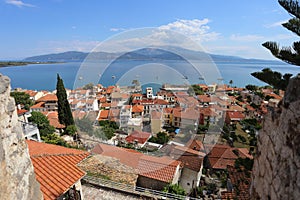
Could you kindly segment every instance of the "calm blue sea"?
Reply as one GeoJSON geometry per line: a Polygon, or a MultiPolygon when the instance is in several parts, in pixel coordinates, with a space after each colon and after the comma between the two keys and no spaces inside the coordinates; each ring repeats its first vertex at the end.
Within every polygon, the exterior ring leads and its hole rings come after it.
{"type": "MultiPolygon", "coordinates": [[[[73,89],[75,79],[78,84],[78,79],[85,79],[79,76],[76,76],[81,64],[80,62],[67,62],[69,63],[45,64],[38,64],[23,66],[8,67],[0,68],[0,73],[10,77],[12,88],[20,88],[36,90],[54,90],[56,86],[56,76],[58,72],[63,79],[66,88],[73,89]]],[[[248,84],[265,85],[264,83],[256,79],[250,75],[252,72],[259,71],[264,68],[268,67],[282,73],[290,73],[295,75],[300,72],[300,67],[295,66],[282,63],[274,64],[274,62],[267,63],[251,62],[238,63],[236,62],[218,62],[216,64],[221,76],[220,78],[224,83],[228,84],[230,80],[233,80],[233,86],[242,87],[248,84]]],[[[97,74],[99,77],[99,82],[105,86],[112,85],[116,83],[121,75],[132,66],[143,66],[143,61],[124,60],[121,62],[117,63],[103,74],[97,74]]],[[[181,69],[181,74],[183,74],[183,79],[191,77],[196,73],[189,68],[185,67],[186,63],[182,63],[173,61],[165,61],[164,65],[172,65],[181,69]]],[[[157,73],[157,80],[159,75],[159,70],[153,70],[147,72],[147,70],[142,73],[148,73],[150,78],[150,73],[157,73]]],[[[165,80],[170,80],[166,78],[171,78],[176,75],[174,74],[166,72],[165,80]]],[[[94,69],[96,65],[91,68],[90,73],[93,74],[99,73],[94,69]]],[[[86,83],[93,82],[95,81],[81,80],[86,83]]],[[[136,79],[141,79],[140,75],[136,74],[136,79]]],[[[193,84],[198,81],[194,79],[191,83],[193,84]]],[[[149,79],[146,84],[149,85],[149,79]]],[[[160,76],[164,80],[164,76],[160,76]]],[[[161,66],[156,66],[157,69],[161,66]]],[[[199,83],[202,82],[200,78],[199,83]]],[[[143,83],[143,80],[139,80],[143,83]]]]}

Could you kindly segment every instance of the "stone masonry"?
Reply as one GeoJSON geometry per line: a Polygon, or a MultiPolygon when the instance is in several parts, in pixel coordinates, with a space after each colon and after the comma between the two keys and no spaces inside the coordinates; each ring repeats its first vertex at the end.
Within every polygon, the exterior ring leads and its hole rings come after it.
{"type": "Polygon", "coordinates": [[[258,144],[257,155],[254,162],[251,191],[252,199],[273,200],[296,200],[300,198],[300,74],[296,78],[291,79],[284,98],[282,102],[274,110],[270,109],[264,120],[263,127],[258,137],[258,144]]]}
{"type": "Polygon", "coordinates": [[[0,181],[0,199],[11,200],[30,200],[34,199],[38,200],[43,199],[39,184],[36,180],[35,177],[33,166],[30,159],[28,150],[20,124],[17,120],[17,116],[14,99],[10,95],[10,82],[9,78],[0,74],[0,181]]]}

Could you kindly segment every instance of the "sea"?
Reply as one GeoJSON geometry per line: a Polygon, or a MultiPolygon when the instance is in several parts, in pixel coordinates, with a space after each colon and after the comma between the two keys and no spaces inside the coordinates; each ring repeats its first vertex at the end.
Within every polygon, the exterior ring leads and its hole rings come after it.
{"type": "MultiPolygon", "coordinates": [[[[123,60],[113,64],[105,71],[96,67],[103,68],[103,64],[94,64],[89,68],[88,63],[74,62],[44,64],[31,64],[23,66],[4,67],[0,68],[0,73],[7,76],[11,79],[11,85],[12,89],[19,88],[34,90],[46,90],[51,91],[55,90],[57,74],[60,75],[64,82],[65,88],[71,89],[88,83],[101,84],[104,86],[119,84],[126,73],[127,79],[136,79],[140,81],[141,85],[148,86],[165,83],[180,84],[187,82],[191,84],[200,83],[212,84],[204,81],[207,80],[200,74],[198,74],[185,63],[178,61],[162,61],[162,63],[151,65],[150,61],[136,60],[123,60]],[[180,73],[172,69],[173,65],[175,69],[179,69],[180,73]],[[139,70],[132,70],[136,65],[139,70]],[[91,75],[90,80],[86,73],[91,75]]],[[[215,62],[214,72],[216,72],[216,82],[221,82],[227,84],[232,80],[232,86],[240,87],[244,87],[249,84],[264,86],[266,84],[251,76],[251,73],[267,68],[283,73],[290,73],[296,76],[300,71],[300,67],[295,66],[280,62],[262,62],[256,61],[246,62],[215,62]]],[[[127,80],[128,85],[132,83],[127,80]]]]}

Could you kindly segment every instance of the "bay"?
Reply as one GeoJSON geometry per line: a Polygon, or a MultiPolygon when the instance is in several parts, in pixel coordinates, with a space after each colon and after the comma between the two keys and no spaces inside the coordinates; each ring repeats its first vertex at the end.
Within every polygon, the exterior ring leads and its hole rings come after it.
{"type": "MultiPolygon", "coordinates": [[[[55,90],[57,72],[62,77],[66,88],[73,89],[75,80],[78,82],[78,77],[76,77],[77,73],[81,66],[81,62],[66,62],[68,63],[42,64],[32,64],[25,66],[4,67],[0,69],[0,73],[9,77],[11,81],[12,88],[19,88],[35,90],[48,90],[50,91],[55,90]]],[[[222,79],[225,84],[228,84],[231,79],[233,82],[233,86],[244,87],[248,84],[252,84],[262,86],[266,84],[251,76],[251,72],[259,71],[267,67],[273,70],[281,72],[282,74],[286,73],[290,73],[294,75],[298,74],[300,70],[300,67],[294,66],[279,62],[278,63],[270,62],[215,62],[216,65],[221,75],[220,80],[222,79]]],[[[115,84],[119,79],[113,76],[120,76],[120,73],[123,73],[124,69],[128,70],[130,67],[139,65],[141,66],[147,62],[140,60],[124,60],[121,62],[117,63],[103,74],[101,78],[99,77],[101,85],[107,86],[115,84]]],[[[186,63],[181,63],[177,61],[162,61],[167,65],[179,66],[182,70],[181,73],[188,78],[192,76],[195,73],[188,68],[186,63]]],[[[91,73],[97,73],[97,70],[93,71],[91,69],[91,73]]],[[[198,81],[194,80],[190,83],[193,84],[198,81]]],[[[87,84],[90,80],[85,80],[87,84]]],[[[141,80],[141,81],[143,85],[143,80],[141,80]]]]}

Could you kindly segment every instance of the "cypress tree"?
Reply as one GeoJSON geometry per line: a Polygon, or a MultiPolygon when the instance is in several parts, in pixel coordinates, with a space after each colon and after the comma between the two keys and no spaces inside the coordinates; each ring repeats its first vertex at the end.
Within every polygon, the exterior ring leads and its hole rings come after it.
{"type": "Polygon", "coordinates": [[[67,126],[72,125],[74,125],[74,121],[69,103],[67,98],[67,94],[65,89],[63,81],[60,77],[58,73],[57,75],[57,78],[56,93],[58,100],[58,114],[59,122],[67,127],[67,126]]]}

